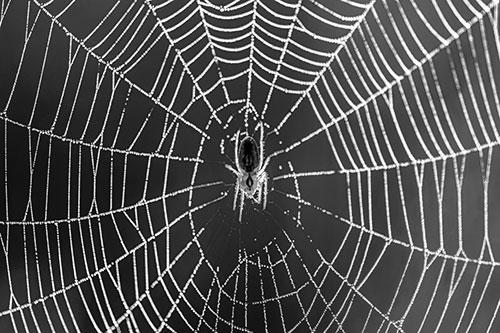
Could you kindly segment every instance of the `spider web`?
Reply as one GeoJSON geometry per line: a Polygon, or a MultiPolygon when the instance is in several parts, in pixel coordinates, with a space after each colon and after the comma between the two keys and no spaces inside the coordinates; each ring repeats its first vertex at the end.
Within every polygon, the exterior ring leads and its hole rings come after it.
{"type": "Polygon", "coordinates": [[[0,8],[0,106],[3,185],[0,236],[0,318],[2,330],[20,332],[71,331],[286,332],[496,332],[500,327],[498,316],[500,301],[497,254],[500,250],[497,200],[500,195],[498,172],[499,70],[498,1],[386,1],[202,1],[22,1],[2,0],[0,8]],[[234,134],[240,129],[252,135],[261,120],[265,127],[265,155],[271,157],[267,171],[271,182],[266,211],[247,200],[241,224],[232,208],[235,178],[223,165],[234,163],[234,134]]]}

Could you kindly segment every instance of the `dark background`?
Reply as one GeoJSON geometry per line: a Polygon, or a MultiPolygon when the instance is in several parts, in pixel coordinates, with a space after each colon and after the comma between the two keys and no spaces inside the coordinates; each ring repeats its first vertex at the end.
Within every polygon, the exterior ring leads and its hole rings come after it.
{"type": "MultiPolygon", "coordinates": [[[[299,96],[274,89],[266,106],[275,66],[256,51],[253,56],[272,70],[255,65],[249,98],[256,114],[246,104],[248,74],[237,76],[248,69],[249,63],[214,66],[207,36],[181,54],[187,60],[204,50],[203,56],[189,65],[187,74],[173,49],[183,49],[203,33],[202,26],[183,39],[176,39],[202,20],[198,11],[178,29],[169,30],[198,7],[195,2],[159,27],[158,22],[186,4],[178,0],[153,13],[146,2],[79,1],[64,10],[69,2],[57,1],[44,6],[38,2],[10,1],[0,24],[0,127],[3,188],[0,192],[0,240],[0,319],[2,331],[99,331],[118,326],[122,331],[163,329],[183,332],[194,331],[294,331],[396,332],[399,324],[405,332],[496,331],[500,327],[496,314],[500,296],[496,256],[499,252],[497,199],[498,195],[498,67],[496,8],[454,3],[464,22],[473,24],[467,30],[448,4],[441,8],[449,26],[444,25],[432,2],[378,1],[331,65],[333,75],[327,73],[299,104],[299,96]],[[253,134],[265,108],[265,156],[273,155],[267,168],[270,188],[266,210],[247,199],[241,223],[233,210],[234,176],[223,166],[234,162],[232,137],[238,129],[253,134]],[[128,60],[137,60],[143,49],[155,44],[133,68],[128,60]],[[322,128],[321,121],[333,125],[311,137],[308,135],[322,128]],[[237,78],[216,86],[219,76],[237,78]],[[328,171],[317,176],[295,176],[314,171],[328,171]],[[444,37],[442,41],[432,35],[428,26],[444,37]],[[354,110],[346,100],[359,101],[354,110]],[[489,159],[489,183],[484,183],[489,159]],[[291,109],[290,118],[276,131],[291,109]],[[441,202],[436,188],[444,188],[441,202]],[[202,78],[194,85],[191,75],[202,78]],[[215,86],[204,97],[199,93],[215,86]],[[70,70],[68,64],[71,55],[75,57],[70,70]]],[[[347,32],[316,21],[300,10],[301,22],[320,35],[338,38],[347,32]]],[[[337,46],[293,32],[291,40],[319,51],[333,53],[337,46]]],[[[327,5],[344,16],[362,15],[363,10],[340,2],[327,5]]],[[[254,47],[277,61],[282,55],[255,38],[254,47]]],[[[314,77],[282,66],[280,73],[311,83],[314,77]]],[[[285,55],[284,63],[314,71],[321,68],[285,55]]],[[[210,24],[231,27],[245,24],[251,17],[230,21],[207,19],[210,24]]],[[[250,48],[237,52],[214,51],[221,57],[239,59],[249,55],[250,48]]],[[[278,77],[277,86],[293,90],[305,87],[278,77]]],[[[293,15],[293,9],[266,2],[266,6],[285,15],[293,15]]],[[[270,27],[260,18],[261,26],[286,39],[286,31],[270,27]]],[[[265,18],[279,22],[259,5],[256,11],[265,18]]],[[[233,43],[232,47],[248,45],[250,38],[233,43]]],[[[317,56],[313,61],[326,62],[329,58],[317,56]]],[[[291,44],[288,50],[302,52],[291,44]]],[[[302,5],[316,9],[310,1],[302,5]]]]}

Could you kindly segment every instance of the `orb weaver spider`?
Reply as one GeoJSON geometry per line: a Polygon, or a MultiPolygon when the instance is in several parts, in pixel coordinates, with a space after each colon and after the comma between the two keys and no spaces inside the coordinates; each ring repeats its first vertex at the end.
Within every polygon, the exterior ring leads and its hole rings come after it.
{"type": "Polygon", "coordinates": [[[258,144],[252,136],[247,135],[239,142],[240,134],[240,130],[236,134],[235,150],[234,152],[236,169],[227,164],[224,166],[236,175],[235,192],[233,206],[233,210],[236,211],[238,196],[240,196],[239,222],[241,222],[245,198],[248,198],[259,204],[262,202],[263,210],[266,210],[268,185],[268,176],[265,170],[269,162],[269,157],[264,160],[264,128],[263,124],[259,124],[260,128],[260,139],[258,144]]]}

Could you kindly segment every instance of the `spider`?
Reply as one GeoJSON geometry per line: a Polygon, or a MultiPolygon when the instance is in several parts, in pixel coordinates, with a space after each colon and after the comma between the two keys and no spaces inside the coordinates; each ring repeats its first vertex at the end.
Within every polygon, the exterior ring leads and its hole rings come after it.
{"type": "Polygon", "coordinates": [[[264,211],[267,203],[268,177],[265,170],[269,162],[269,157],[264,160],[264,126],[260,124],[261,129],[260,134],[260,139],[259,146],[253,137],[246,135],[239,143],[240,131],[236,132],[235,153],[235,159],[236,169],[227,164],[224,166],[236,175],[235,192],[233,206],[233,210],[236,210],[238,195],[240,195],[240,201],[239,220],[241,223],[245,197],[253,200],[258,204],[262,203],[264,211]]]}

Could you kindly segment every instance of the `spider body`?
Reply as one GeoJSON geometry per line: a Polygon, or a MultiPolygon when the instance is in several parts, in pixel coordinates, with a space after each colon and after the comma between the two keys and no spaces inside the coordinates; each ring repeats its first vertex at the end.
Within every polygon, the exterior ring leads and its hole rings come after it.
{"type": "Polygon", "coordinates": [[[264,149],[263,126],[261,125],[260,141],[258,145],[256,141],[252,136],[247,135],[239,142],[240,132],[238,131],[236,135],[235,150],[235,168],[226,164],[226,168],[233,172],[236,176],[235,195],[232,209],[236,210],[238,195],[240,198],[240,203],[239,220],[241,221],[245,198],[248,198],[257,203],[262,203],[265,210],[267,202],[267,195],[268,179],[265,170],[270,159],[264,160],[264,149]]]}
{"type": "Polygon", "coordinates": [[[239,148],[239,161],[244,170],[249,173],[255,170],[258,166],[259,161],[259,157],[258,146],[255,140],[251,137],[247,135],[242,141],[239,148]]]}
{"type": "Polygon", "coordinates": [[[252,190],[254,183],[253,177],[255,177],[255,173],[254,170],[258,167],[259,161],[259,157],[258,146],[255,140],[251,137],[247,135],[242,141],[239,148],[239,152],[238,156],[240,165],[243,170],[247,173],[246,177],[245,184],[240,184],[240,186],[246,186],[248,190],[252,190]]]}

